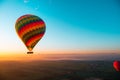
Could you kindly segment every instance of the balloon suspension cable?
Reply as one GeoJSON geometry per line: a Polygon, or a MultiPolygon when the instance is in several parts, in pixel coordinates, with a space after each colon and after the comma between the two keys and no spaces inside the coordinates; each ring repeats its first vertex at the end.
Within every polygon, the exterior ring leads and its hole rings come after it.
{"type": "Polygon", "coordinates": [[[32,53],[34,52],[31,51],[27,52],[27,54],[34,54],[32,53]]]}

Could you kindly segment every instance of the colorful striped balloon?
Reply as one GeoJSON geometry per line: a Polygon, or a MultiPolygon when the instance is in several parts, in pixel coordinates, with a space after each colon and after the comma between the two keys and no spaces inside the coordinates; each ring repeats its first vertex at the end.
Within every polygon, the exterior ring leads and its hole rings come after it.
{"type": "Polygon", "coordinates": [[[33,51],[32,50],[34,47],[43,36],[45,32],[46,28],[45,24],[43,20],[37,16],[29,14],[25,15],[24,15],[17,19],[15,26],[16,31],[18,35],[24,43],[29,51],[33,51]]]}

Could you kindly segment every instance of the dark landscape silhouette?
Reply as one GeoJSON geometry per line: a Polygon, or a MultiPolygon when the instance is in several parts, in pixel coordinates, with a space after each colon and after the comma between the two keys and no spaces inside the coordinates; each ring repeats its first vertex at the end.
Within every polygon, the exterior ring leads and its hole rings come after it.
{"type": "Polygon", "coordinates": [[[115,70],[112,65],[112,62],[114,61],[89,61],[71,60],[50,60],[52,61],[46,60],[40,60],[36,61],[0,61],[0,80],[120,80],[120,73],[115,70]]]}

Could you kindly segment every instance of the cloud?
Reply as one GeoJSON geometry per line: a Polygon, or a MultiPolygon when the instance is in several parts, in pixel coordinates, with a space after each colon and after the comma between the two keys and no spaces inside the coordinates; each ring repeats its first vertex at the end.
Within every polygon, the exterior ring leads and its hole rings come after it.
{"type": "Polygon", "coordinates": [[[28,3],[30,1],[28,0],[24,0],[24,3],[28,3]]]}
{"type": "Polygon", "coordinates": [[[35,6],[35,10],[38,10],[39,8],[39,4],[36,8],[35,6]]]}

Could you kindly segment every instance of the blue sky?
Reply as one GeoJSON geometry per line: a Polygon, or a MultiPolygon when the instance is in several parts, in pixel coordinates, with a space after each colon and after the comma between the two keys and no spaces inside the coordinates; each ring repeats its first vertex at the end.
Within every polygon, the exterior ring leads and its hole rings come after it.
{"type": "Polygon", "coordinates": [[[118,0],[13,0],[15,1],[7,0],[0,0],[0,34],[1,38],[0,45],[1,43],[0,50],[2,52],[6,52],[6,50],[9,52],[25,52],[28,50],[27,49],[17,35],[15,31],[15,23],[17,19],[18,18],[23,15],[28,14],[33,14],[38,16],[44,20],[46,24],[46,32],[42,40],[37,44],[33,50],[34,51],[40,53],[38,52],[61,51],[72,51],[93,50],[120,50],[120,1],[118,0]]]}

